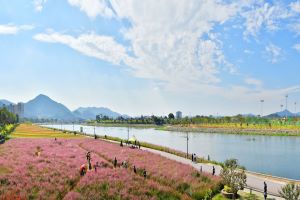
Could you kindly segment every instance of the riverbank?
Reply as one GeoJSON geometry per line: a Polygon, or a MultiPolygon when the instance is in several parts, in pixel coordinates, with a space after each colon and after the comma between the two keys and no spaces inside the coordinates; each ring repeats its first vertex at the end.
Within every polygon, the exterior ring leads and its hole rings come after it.
{"type": "Polygon", "coordinates": [[[84,124],[89,126],[110,127],[116,127],[139,128],[143,129],[148,128],[153,128],[157,130],[176,132],[190,132],[213,133],[221,133],[225,134],[244,135],[256,135],[279,136],[300,136],[300,127],[290,128],[285,128],[283,125],[282,128],[278,127],[274,128],[266,128],[265,126],[260,128],[259,125],[256,129],[253,125],[250,128],[245,125],[240,128],[240,125],[227,127],[223,126],[205,125],[192,125],[188,127],[184,126],[176,125],[164,125],[160,126],[151,124],[132,124],[106,123],[96,124],[92,123],[88,123],[84,124]]]}

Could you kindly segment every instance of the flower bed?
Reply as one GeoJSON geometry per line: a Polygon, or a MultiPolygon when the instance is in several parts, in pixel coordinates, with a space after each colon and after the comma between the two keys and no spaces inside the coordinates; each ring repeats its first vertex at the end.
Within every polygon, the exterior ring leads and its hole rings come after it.
{"type": "Polygon", "coordinates": [[[56,140],[48,138],[49,139],[12,139],[0,146],[0,199],[92,199],[96,198],[109,199],[201,199],[209,192],[219,190],[219,179],[205,174],[199,174],[192,167],[181,164],[152,153],[127,147],[121,147],[117,144],[113,144],[105,141],[90,139],[60,139],[56,140]],[[85,156],[87,151],[92,151],[92,165],[98,162],[101,166],[88,172],[85,176],[81,177],[79,173],[79,167],[87,162],[85,156]],[[116,156],[119,162],[128,161],[128,168],[116,167],[114,169],[112,161],[116,156]],[[147,172],[146,180],[141,173],[144,168],[147,172]],[[138,170],[136,175],[132,169],[134,164],[138,170]]]}

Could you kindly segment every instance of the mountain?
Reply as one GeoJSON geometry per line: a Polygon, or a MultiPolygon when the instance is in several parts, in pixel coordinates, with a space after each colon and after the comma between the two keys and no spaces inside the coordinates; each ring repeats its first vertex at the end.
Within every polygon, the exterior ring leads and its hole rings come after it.
{"type": "Polygon", "coordinates": [[[96,118],[96,114],[97,115],[107,116],[111,118],[116,118],[122,115],[107,108],[101,107],[81,107],[72,112],[74,113],[73,114],[79,118],[81,118],[87,120],[93,120],[96,118]]]}
{"type": "Polygon", "coordinates": [[[284,110],[280,112],[273,113],[269,115],[268,115],[265,117],[272,118],[278,118],[287,117],[285,116],[290,117],[299,116],[299,113],[295,113],[297,114],[290,112],[291,111],[284,109],[286,110],[284,110]]]}
{"type": "Polygon", "coordinates": [[[6,106],[11,104],[15,104],[7,100],[3,99],[1,100],[0,101],[0,108],[2,105],[6,105],[6,106]]]}
{"type": "Polygon", "coordinates": [[[75,120],[76,118],[72,112],[66,107],[62,104],[56,102],[49,98],[48,96],[40,94],[35,98],[24,104],[24,117],[34,119],[54,119],[70,121],[71,120],[75,120]]]}

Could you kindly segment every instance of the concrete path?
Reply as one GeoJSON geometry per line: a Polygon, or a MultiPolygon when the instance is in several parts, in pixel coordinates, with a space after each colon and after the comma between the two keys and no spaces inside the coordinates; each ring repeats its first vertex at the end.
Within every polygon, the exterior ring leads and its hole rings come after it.
{"type": "MultiPolygon", "coordinates": [[[[268,199],[281,199],[278,192],[281,188],[283,186],[289,181],[285,180],[280,180],[280,178],[276,178],[262,175],[263,174],[256,174],[246,172],[247,178],[247,187],[248,191],[252,190],[252,191],[260,193],[262,196],[264,184],[263,185],[264,180],[267,184],[268,188],[268,199]]],[[[142,147],[141,148],[141,149],[157,154],[178,162],[189,165],[193,167],[198,170],[202,167],[203,172],[212,173],[212,169],[214,165],[209,163],[195,163],[188,159],[168,153],[148,148],[142,147]]],[[[221,170],[221,166],[215,165],[216,175],[219,175],[221,170]]]]}

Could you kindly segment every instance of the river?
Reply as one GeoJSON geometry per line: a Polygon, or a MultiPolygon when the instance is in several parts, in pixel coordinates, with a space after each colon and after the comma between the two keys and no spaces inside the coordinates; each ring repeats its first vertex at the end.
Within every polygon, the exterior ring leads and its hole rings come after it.
{"type": "MultiPolygon", "coordinates": [[[[232,158],[238,159],[239,163],[247,168],[247,170],[286,178],[300,180],[300,137],[274,136],[268,136],[256,135],[252,136],[246,135],[239,135],[211,133],[193,133],[189,133],[189,153],[196,153],[197,156],[205,157],[210,156],[210,159],[223,162],[227,159],[232,158]]],[[[135,136],[137,140],[168,147],[185,152],[187,149],[187,133],[181,132],[175,132],[156,130],[152,128],[143,129],[139,128],[130,128],[129,133],[130,137],[135,136]]],[[[128,128],[124,127],[95,127],[95,133],[98,135],[106,135],[118,137],[126,140],[128,136],[128,128]]],[[[43,126],[73,131],[80,131],[80,127],[83,127],[83,132],[93,135],[94,133],[94,126],[72,125],[66,125],[45,125],[43,126]]]]}

